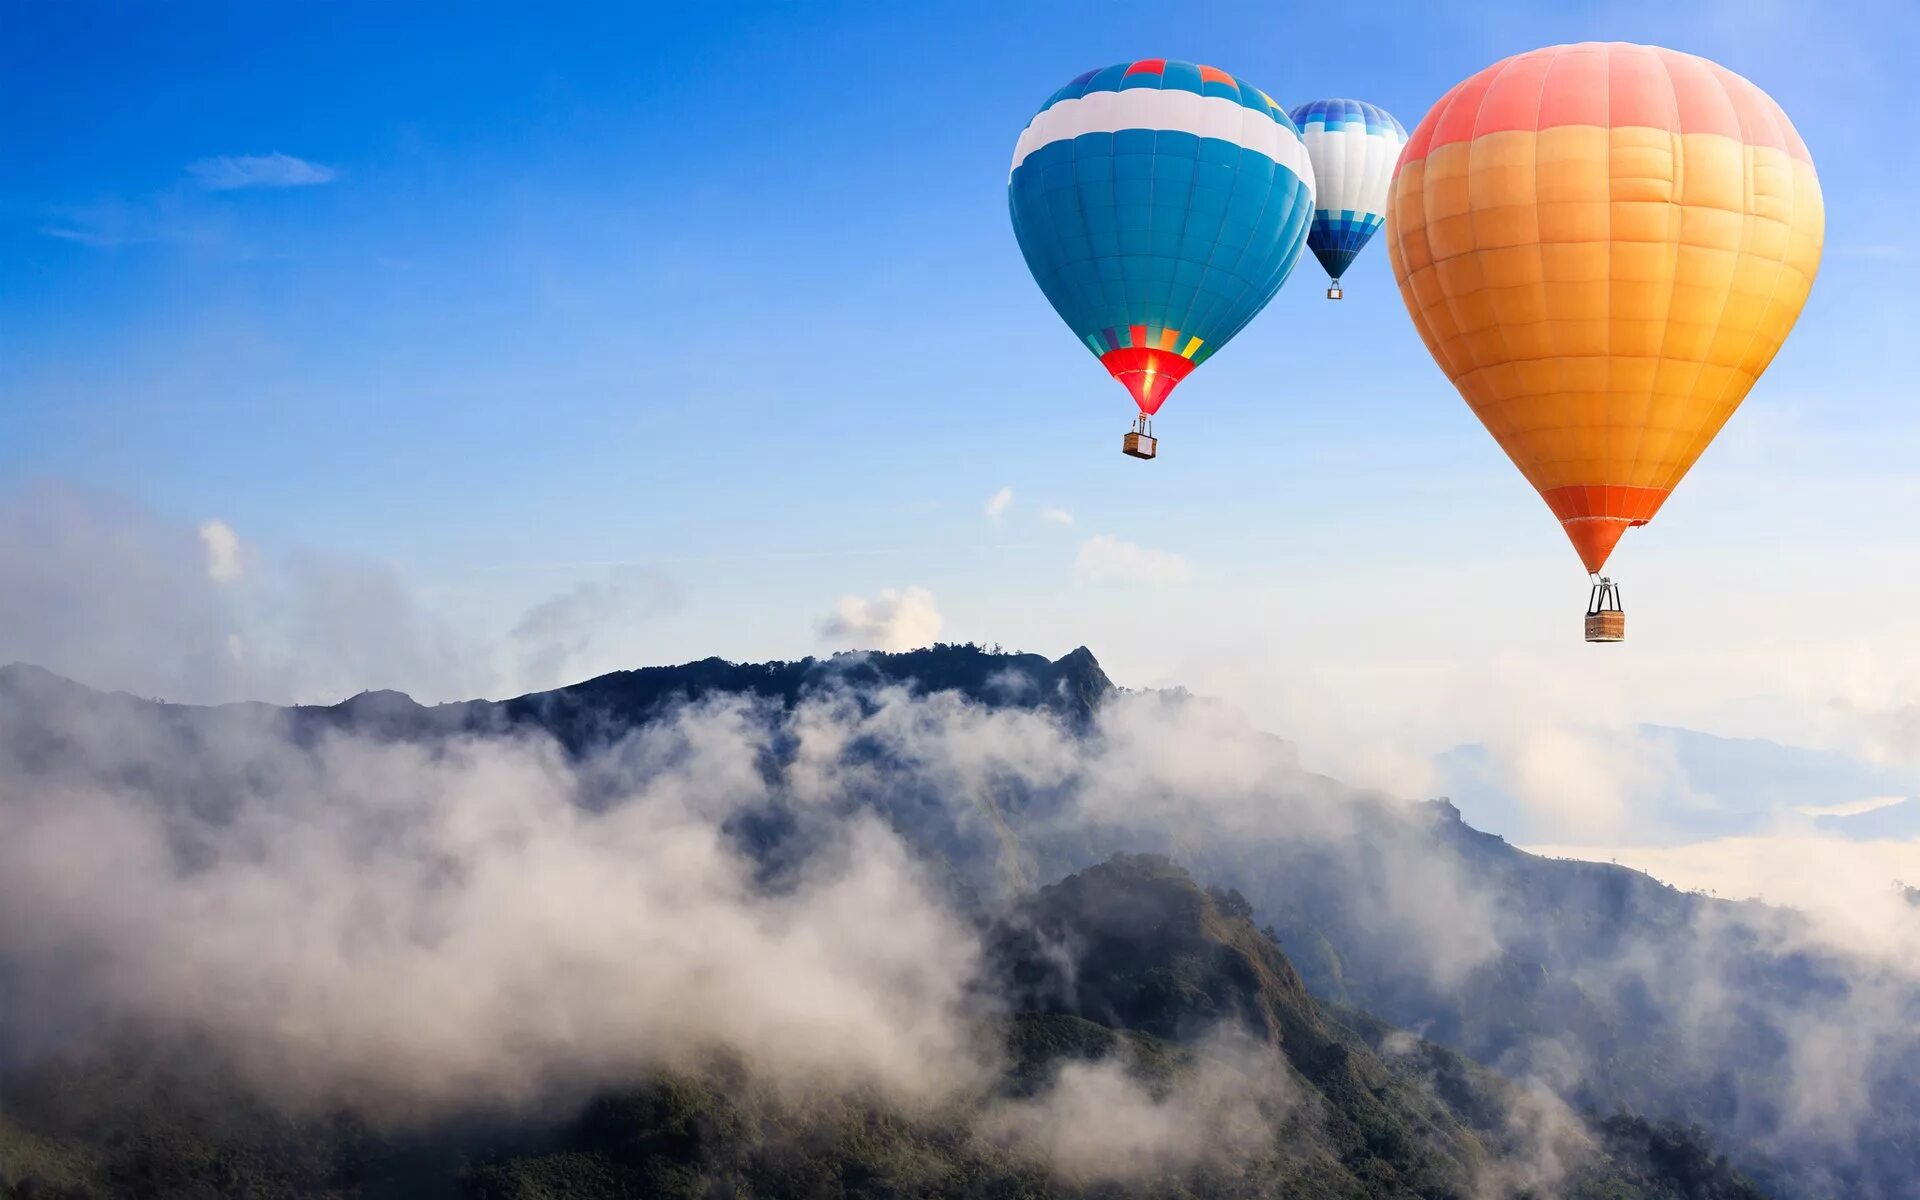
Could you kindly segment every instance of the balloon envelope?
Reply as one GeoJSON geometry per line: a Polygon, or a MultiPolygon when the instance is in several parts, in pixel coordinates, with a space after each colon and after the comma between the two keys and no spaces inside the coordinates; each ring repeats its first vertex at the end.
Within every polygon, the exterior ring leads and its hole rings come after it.
{"type": "Polygon", "coordinates": [[[1310,101],[1292,110],[1291,119],[1299,127],[1314,170],[1316,206],[1307,245],[1332,279],[1338,282],[1355,257],[1384,222],[1388,192],[1396,160],[1408,138],[1405,130],[1389,112],[1369,103],[1345,98],[1310,101]]]}
{"type": "Polygon", "coordinates": [[[1313,207],[1312,169],[1296,128],[1271,97],[1222,70],[1172,60],[1148,59],[1087,72],[1050,97],[1019,137],[1009,179],[1009,205],[1017,240],[1037,283],[1076,337],[1128,388],[1142,413],[1154,414],[1177,383],[1231,339],[1274,295],[1300,257],[1313,207]]]}
{"type": "Polygon", "coordinates": [[[1450,90],[1414,129],[1390,191],[1389,254],[1406,305],[1435,360],[1564,526],[1588,570],[1599,572],[1625,528],[1650,520],[1773,359],[1803,306],[1819,264],[1824,232],[1822,196],[1808,150],[1779,106],[1751,82],[1705,59],[1651,46],[1593,43],[1537,49],[1490,66],[1450,90]]]}

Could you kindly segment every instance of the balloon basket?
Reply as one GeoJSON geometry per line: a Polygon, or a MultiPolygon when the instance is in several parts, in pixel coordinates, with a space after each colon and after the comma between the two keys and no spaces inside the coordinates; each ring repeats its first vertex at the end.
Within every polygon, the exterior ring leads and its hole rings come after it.
{"type": "Polygon", "coordinates": [[[1625,627],[1624,612],[1615,610],[1588,614],[1585,618],[1585,641],[1595,643],[1609,643],[1625,641],[1625,627]]]}
{"type": "Polygon", "coordinates": [[[1590,643],[1608,643],[1625,641],[1625,616],[1620,600],[1619,590],[1608,578],[1600,577],[1593,585],[1588,609],[1584,622],[1585,640],[1590,643]]]}
{"type": "Polygon", "coordinates": [[[1340,285],[1337,281],[1333,281],[1329,286],[1326,293],[1328,299],[1336,301],[1343,299],[1343,293],[1340,285]]]}
{"type": "Polygon", "coordinates": [[[1152,435],[1150,421],[1143,415],[1135,420],[1134,428],[1125,435],[1123,441],[1123,451],[1125,455],[1149,461],[1157,456],[1157,438],[1152,435]]]}

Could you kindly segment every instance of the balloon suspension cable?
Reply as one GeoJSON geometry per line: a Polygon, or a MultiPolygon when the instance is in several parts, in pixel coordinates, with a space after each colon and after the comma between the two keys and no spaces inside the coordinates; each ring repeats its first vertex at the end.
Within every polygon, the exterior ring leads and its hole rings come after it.
{"type": "Polygon", "coordinates": [[[1589,642],[1619,642],[1625,639],[1625,616],[1619,589],[1610,578],[1590,571],[1591,587],[1590,598],[1584,622],[1585,640],[1589,642]]]}

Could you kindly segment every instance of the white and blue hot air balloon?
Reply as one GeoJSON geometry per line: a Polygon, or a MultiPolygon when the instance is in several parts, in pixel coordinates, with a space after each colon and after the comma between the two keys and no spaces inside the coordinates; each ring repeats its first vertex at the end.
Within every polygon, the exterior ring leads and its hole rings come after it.
{"type": "Polygon", "coordinates": [[[1046,297],[1075,336],[1130,393],[1140,413],[1122,448],[1133,458],[1154,458],[1157,446],[1149,422],[1175,386],[1231,339],[1273,298],[1302,254],[1314,209],[1312,173],[1304,145],[1286,113],[1267,93],[1220,68],[1154,57],[1085,72],[1050,97],[1019,136],[1007,184],[1011,219],[1021,251],[1046,297]]]}
{"type": "Polygon", "coordinates": [[[1329,274],[1328,298],[1341,299],[1341,275],[1385,219],[1387,195],[1396,161],[1409,136],[1399,122],[1385,110],[1365,102],[1347,99],[1324,99],[1300,105],[1289,114],[1300,131],[1312,164],[1316,187],[1316,207],[1306,244],[1329,274]]]}

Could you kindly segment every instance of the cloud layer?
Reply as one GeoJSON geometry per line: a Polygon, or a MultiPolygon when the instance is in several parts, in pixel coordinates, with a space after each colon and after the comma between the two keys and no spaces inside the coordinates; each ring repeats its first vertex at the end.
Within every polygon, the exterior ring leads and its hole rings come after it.
{"type": "Polygon", "coordinates": [[[834,648],[899,651],[930,645],[936,639],[944,623],[931,592],[924,587],[911,586],[901,589],[884,589],[871,598],[848,595],[840,598],[820,624],[821,638],[834,648]]]}
{"type": "MultiPolygon", "coordinates": [[[[577,762],[543,738],[458,739],[421,746],[356,735],[298,736],[259,709],[225,710],[189,742],[156,710],[117,701],[72,717],[40,704],[25,716],[65,723],[37,733],[0,707],[0,911],[0,956],[13,989],[0,1058],[20,1059],[114,1027],[211,1037],[245,1078],[294,1107],[353,1102],[399,1118],[469,1106],[524,1106],[726,1050],[780,1089],[872,1089],[922,1107],[978,1097],[997,1054],[981,1037],[975,928],[935,879],[992,902],[1118,849],[1173,850],[1207,882],[1232,882],[1279,920],[1330,872],[1348,874],[1334,935],[1352,970],[1369,954],[1392,962],[1400,983],[1469,1005],[1539,929],[1430,835],[1429,817],[1303,772],[1290,748],[1215,705],[1146,693],[1114,697],[1085,737],[1046,715],[894,689],[813,697],[789,712],[734,698],[697,704],[577,762]],[[771,863],[750,857],[732,834],[775,801],[797,828],[771,863]]],[[[1667,1069],[1714,1073],[1726,1040],[1778,1039],[1779,1065],[1737,1084],[1740,1104],[1779,1123],[1766,1136],[1845,1143],[1872,1118],[1874,1092],[1910,1041],[1911,956],[1861,958],[1804,921],[1719,908],[1699,910],[1687,938],[1630,925],[1613,958],[1563,968],[1590,996],[1638,995],[1674,1020],[1700,1055],[1667,1069]],[[1753,964],[1807,955],[1850,985],[1809,1001],[1741,983],[1753,964]]],[[[1037,1099],[984,1107],[978,1134],[1086,1178],[1147,1174],[1203,1158],[1287,1106],[1242,1053],[1232,1073],[1196,1075],[1171,1097],[1141,1092],[1110,1066],[1066,1069],[1037,1099]]],[[[1499,1065],[1565,1089],[1594,1067],[1544,1030],[1499,1065]]]]}
{"type": "Polygon", "coordinates": [[[509,632],[509,638],[520,650],[520,685],[541,689],[573,681],[572,672],[582,668],[598,637],[616,627],[651,620],[679,609],[682,601],[678,587],[665,574],[650,568],[621,568],[608,580],[586,580],[530,609],[509,632]]]}
{"type": "Polygon", "coordinates": [[[216,192],[254,188],[284,188],[314,186],[331,182],[337,175],[333,168],[282,153],[276,152],[264,155],[234,155],[205,158],[189,164],[187,170],[202,187],[216,192]]]}
{"type": "Polygon", "coordinates": [[[241,579],[245,572],[242,545],[236,533],[226,522],[214,519],[202,523],[198,528],[198,533],[206,549],[208,578],[216,583],[233,583],[241,579]]]}
{"type": "MultiPolygon", "coordinates": [[[[293,1105],[356,1102],[390,1114],[471,1104],[523,1104],[553,1091],[627,1078],[652,1065],[689,1065],[720,1047],[745,1055],[772,1081],[834,1087],[877,1086],[910,1098],[945,1092],[968,1079],[975,1057],[958,1014],[976,951],[970,934],[922,891],[921,873],[899,841],[871,819],[851,818],[836,828],[833,847],[774,892],[763,889],[720,825],[765,794],[750,765],[763,731],[739,706],[700,710],[634,741],[595,781],[615,797],[590,813],[581,804],[581,779],[545,741],[473,740],[431,750],[342,736],[302,749],[264,720],[227,724],[211,780],[226,802],[217,817],[109,783],[0,778],[0,904],[10,915],[0,954],[27,983],[7,1036],[57,1040],[79,1016],[177,1035],[212,1034],[253,1084],[293,1105]]],[[[164,735],[130,715],[130,727],[89,734],[155,748],[164,735]]]]}
{"type": "Polygon", "coordinates": [[[1101,534],[1088,539],[1081,546],[1075,562],[1076,576],[1083,582],[1098,584],[1131,584],[1153,586],[1173,586],[1191,582],[1192,570],[1187,560],[1177,554],[1148,548],[1107,534],[1101,534]]]}
{"type": "Polygon", "coordinates": [[[48,483],[0,491],[0,664],[27,661],[93,685],[188,703],[252,700],[331,703],[364,689],[396,689],[431,702],[554,686],[570,671],[590,669],[592,655],[606,634],[673,612],[680,603],[678,585],[656,569],[633,567],[581,582],[534,604],[505,631],[491,636],[443,620],[389,565],[370,559],[305,551],[269,556],[249,544],[235,524],[221,518],[195,523],[175,520],[114,495],[48,483]]]}
{"type": "Polygon", "coordinates": [[[159,709],[120,699],[0,707],[0,949],[10,1020],[0,1027],[0,1063],[18,1063],[129,1033],[157,1046],[202,1044],[259,1093],[296,1114],[348,1105],[397,1125],[449,1114],[547,1110],[661,1068],[697,1071],[721,1054],[798,1107],[821,1095],[873,1095],[922,1113],[953,1104],[978,1138],[1083,1180],[1135,1179],[1261,1151],[1298,1100],[1274,1050],[1225,1029],[1197,1048],[1198,1067],[1152,1092],[1124,1059],[1067,1065],[1027,1099],[995,1099],[998,998],[982,991],[976,922],[928,882],[942,878],[875,810],[844,803],[876,786],[872,746],[919,754],[906,775],[953,798],[945,816],[964,828],[979,817],[970,800],[1011,776],[1048,781],[1076,768],[1076,741],[1048,717],[887,690],[855,704],[849,696],[815,698],[788,715],[737,697],[694,704],[578,763],[544,737],[466,737],[424,746],[347,733],[300,737],[268,709],[221,709],[186,743],[159,709]],[[729,829],[781,797],[801,827],[777,871],[747,853],[729,829]],[[73,751],[55,763],[16,754],[52,729],[73,751]],[[793,754],[780,776],[762,770],[776,742],[793,754]]]}

